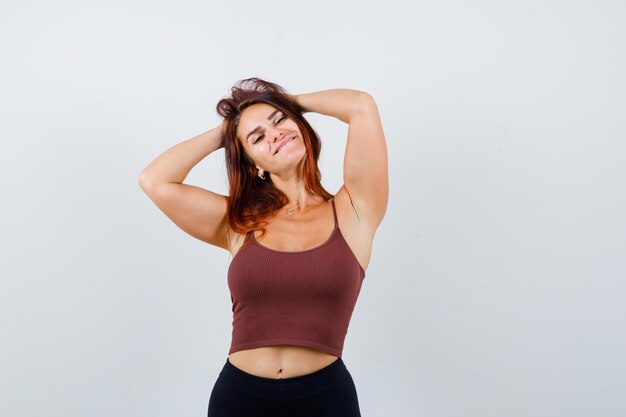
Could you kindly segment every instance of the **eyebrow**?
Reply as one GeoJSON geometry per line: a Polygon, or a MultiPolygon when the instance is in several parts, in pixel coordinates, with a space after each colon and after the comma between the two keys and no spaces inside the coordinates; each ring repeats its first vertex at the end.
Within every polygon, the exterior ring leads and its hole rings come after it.
{"type": "MultiPolygon", "coordinates": [[[[251,131],[250,131],[246,137],[246,142],[248,141],[249,137],[261,129],[261,126],[258,126],[251,131]]],[[[267,120],[271,120],[274,116],[274,115],[281,110],[277,109],[271,113],[267,118],[267,120]]]]}

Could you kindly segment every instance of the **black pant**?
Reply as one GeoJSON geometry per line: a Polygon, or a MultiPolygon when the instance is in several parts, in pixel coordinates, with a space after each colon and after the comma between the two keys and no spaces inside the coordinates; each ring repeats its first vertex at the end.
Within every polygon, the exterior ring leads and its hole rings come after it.
{"type": "Polygon", "coordinates": [[[208,417],[316,417],[361,417],[356,389],[352,378],[342,359],[339,358],[329,365],[312,373],[295,377],[280,379],[266,378],[250,374],[234,366],[227,358],[211,392],[208,408],[208,417]]]}

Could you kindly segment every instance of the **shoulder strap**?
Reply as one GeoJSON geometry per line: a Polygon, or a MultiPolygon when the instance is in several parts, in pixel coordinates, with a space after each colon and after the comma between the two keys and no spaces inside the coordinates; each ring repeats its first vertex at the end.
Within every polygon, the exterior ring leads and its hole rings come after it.
{"type": "Polygon", "coordinates": [[[253,240],[254,239],[254,235],[252,230],[246,233],[246,236],[244,240],[244,244],[248,242],[249,240],[253,240]]]}
{"type": "Polygon", "coordinates": [[[338,222],[337,219],[336,210],[334,202],[334,197],[331,201],[332,206],[333,210],[334,221],[335,223],[335,228],[339,227],[338,226],[338,222]]]}

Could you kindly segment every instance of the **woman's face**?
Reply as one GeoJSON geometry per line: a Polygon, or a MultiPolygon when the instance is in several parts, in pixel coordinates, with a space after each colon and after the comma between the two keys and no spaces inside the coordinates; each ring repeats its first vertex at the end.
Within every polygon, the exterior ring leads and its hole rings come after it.
{"type": "Polygon", "coordinates": [[[264,103],[257,103],[245,109],[241,115],[237,129],[237,135],[249,157],[254,161],[258,168],[274,173],[279,173],[296,167],[306,154],[306,149],[298,126],[293,119],[289,118],[285,113],[271,105],[264,103]],[[286,142],[280,141],[287,138],[286,142]]]}

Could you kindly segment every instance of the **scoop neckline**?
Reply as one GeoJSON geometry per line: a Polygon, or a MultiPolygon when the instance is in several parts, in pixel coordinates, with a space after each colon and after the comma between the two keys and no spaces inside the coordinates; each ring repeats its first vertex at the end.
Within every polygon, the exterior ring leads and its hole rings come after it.
{"type": "MultiPolygon", "coordinates": [[[[282,251],[270,248],[259,243],[252,232],[252,242],[249,244],[255,245],[260,248],[274,253],[290,255],[294,255],[311,252],[320,249],[329,244],[339,235],[343,236],[339,227],[335,227],[329,238],[323,243],[316,247],[305,250],[299,251],[282,251]]],[[[362,279],[366,275],[366,271],[359,262],[351,248],[348,248],[358,266],[361,273],[362,279]]],[[[245,248],[241,247],[234,256],[232,260],[234,260],[241,252],[245,248]]]]}
{"type": "Polygon", "coordinates": [[[300,254],[310,252],[321,248],[329,244],[335,237],[339,233],[340,229],[337,227],[335,227],[329,238],[323,243],[315,247],[309,249],[298,251],[283,251],[267,247],[259,242],[258,241],[252,232],[252,236],[253,243],[262,248],[269,251],[282,254],[300,254]]]}

